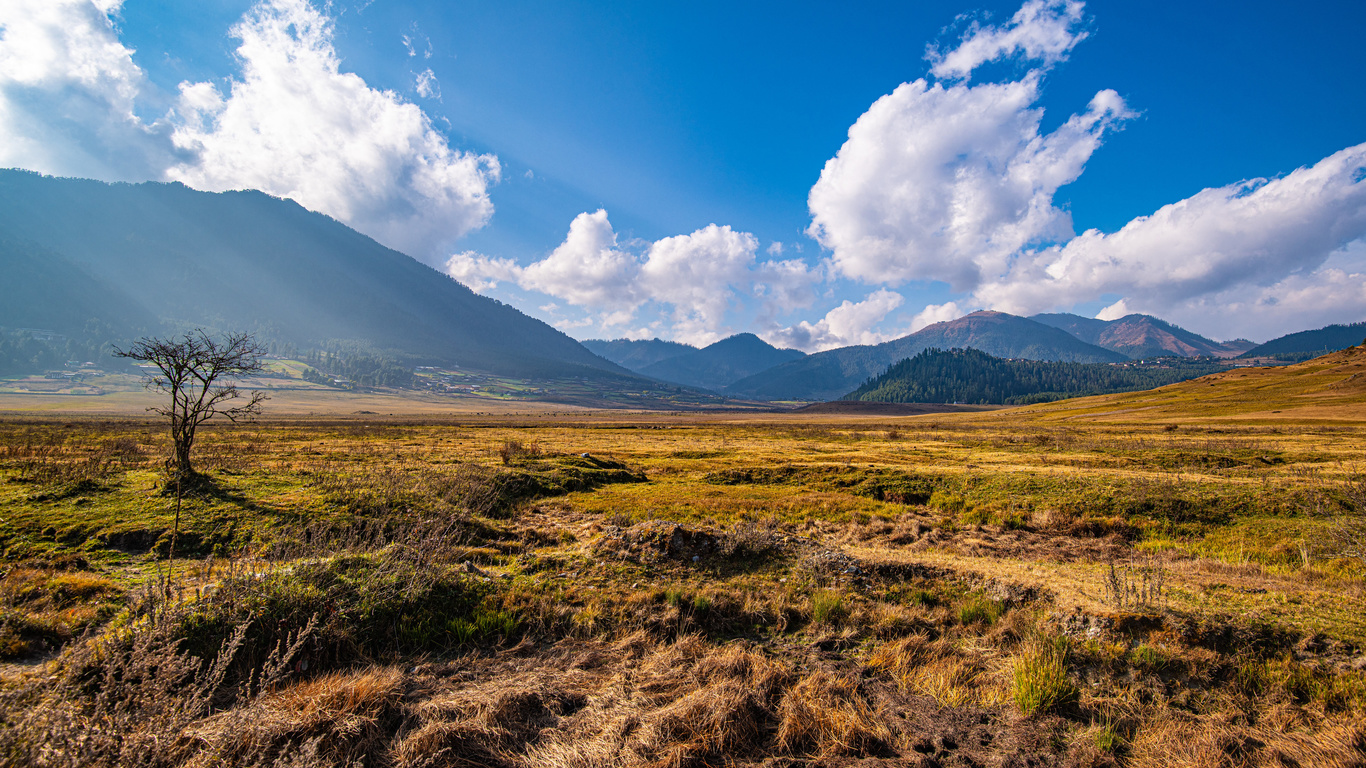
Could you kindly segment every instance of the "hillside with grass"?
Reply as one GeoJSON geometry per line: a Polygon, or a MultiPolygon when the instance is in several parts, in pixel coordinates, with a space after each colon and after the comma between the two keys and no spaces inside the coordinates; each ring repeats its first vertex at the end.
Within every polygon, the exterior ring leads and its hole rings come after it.
{"type": "Polygon", "coordinates": [[[1148,391],[1109,395],[1054,404],[1030,412],[1053,419],[1087,419],[1160,420],[1164,419],[1231,420],[1253,419],[1274,422],[1291,422],[1298,420],[1366,421],[1366,345],[1360,345],[1287,366],[1237,368],[1148,391]]]}

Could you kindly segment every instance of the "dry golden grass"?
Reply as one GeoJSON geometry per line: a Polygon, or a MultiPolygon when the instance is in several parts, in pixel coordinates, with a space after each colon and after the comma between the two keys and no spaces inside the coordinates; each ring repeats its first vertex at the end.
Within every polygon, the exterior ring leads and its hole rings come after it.
{"type": "MultiPolygon", "coordinates": [[[[172,511],[157,487],[165,440],[156,425],[139,420],[0,420],[0,543],[11,562],[0,581],[1,636],[29,644],[42,629],[67,650],[38,673],[0,683],[0,755],[45,755],[49,765],[115,764],[120,736],[152,765],[291,764],[590,766],[816,764],[874,758],[956,764],[1187,765],[1361,765],[1366,673],[1353,669],[1366,645],[1362,568],[1318,545],[1366,462],[1359,403],[1330,366],[1308,367],[1296,390],[1277,372],[1228,374],[1228,397],[1200,410],[1197,383],[1168,392],[989,413],[887,416],[585,412],[449,413],[424,402],[391,418],[381,401],[348,400],[325,419],[281,415],[267,423],[206,433],[200,455],[218,490],[190,501],[170,600],[158,554],[172,511]],[[97,703],[91,678],[67,677],[73,657],[98,670],[80,628],[103,628],[104,638],[136,638],[155,616],[205,608],[185,637],[201,656],[240,619],[272,642],[297,628],[299,604],[321,616],[314,642],[265,690],[241,687],[272,649],[248,645],[200,710],[177,712],[179,682],[142,671],[103,678],[122,699],[97,703]],[[498,472],[553,475],[584,454],[625,465],[645,481],[581,487],[495,506],[473,498],[498,472]],[[716,544],[693,559],[634,546],[622,533],[650,520],[680,523],[716,544]],[[1117,605],[1105,592],[1106,573],[1139,562],[1157,563],[1164,588],[1142,605],[1117,605]],[[1275,396],[1284,414],[1338,413],[1335,423],[1307,424],[1261,413],[1275,396]],[[1045,658],[1041,637],[1062,637],[1068,651],[1045,658]],[[1068,695],[1019,696],[1031,686],[1068,695]]],[[[159,647],[158,665],[194,681],[197,662],[159,647]]]]}

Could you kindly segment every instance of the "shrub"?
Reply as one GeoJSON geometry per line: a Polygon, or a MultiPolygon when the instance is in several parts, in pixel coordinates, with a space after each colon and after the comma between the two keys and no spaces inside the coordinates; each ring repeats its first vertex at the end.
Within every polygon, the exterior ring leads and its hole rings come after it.
{"type": "Polygon", "coordinates": [[[1152,606],[1165,602],[1166,595],[1165,586],[1167,575],[1166,569],[1151,554],[1145,559],[1137,563],[1122,566],[1117,568],[1115,562],[1111,561],[1104,575],[1103,588],[1105,600],[1119,608],[1152,606]]]}
{"type": "Polygon", "coordinates": [[[720,536],[719,547],[721,554],[726,557],[758,561],[766,560],[781,551],[781,534],[778,520],[772,516],[759,520],[746,519],[737,523],[728,531],[720,536]]]}

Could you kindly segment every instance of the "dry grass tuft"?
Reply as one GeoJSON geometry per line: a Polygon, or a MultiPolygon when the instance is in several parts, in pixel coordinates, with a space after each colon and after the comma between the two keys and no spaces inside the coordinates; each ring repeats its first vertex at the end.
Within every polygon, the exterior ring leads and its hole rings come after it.
{"type": "Polygon", "coordinates": [[[785,694],[778,709],[781,716],[777,737],[779,748],[788,753],[824,757],[876,754],[886,750],[893,736],[883,716],[873,708],[862,694],[856,680],[821,671],[803,678],[785,694]]]}
{"type": "Polygon", "coordinates": [[[205,757],[234,764],[266,756],[278,756],[290,745],[315,742],[322,757],[345,765],[377,750],[387,738],[398,716],[403,690],[401,673],[394,668],[373,668],[353,673],[331,673],[291,685],[260,697],[251,704],[208,718],[191,732],[207,746],[205,757]]]}
{"type": "Polygon", "coordinates": [[[905,636],[898,640],[884,643],[876,648],[871,655],[868,662],[870,668],[887,674],[896,682],[899,689],[903,691],[911,690],[916,673],[920,666],[937,655],[937,649],[931,648],[929,635],[922,633],[905,636]]]}
{"type": "Polygon", "coordinates": [[[1360,722],[1330,725],[1314,732],[1284,731],[1268,726],[1252,727],[1226,723],[1209,718],[1194,718],[1170,715],[1139,730],[1132,742],[1127,763],[1134,768],[1240,768],[1244,766],[1314,766],[1318,768],[1352,768],[1362,765],[1362,756],[1366,751],[1366,726],[1360,722]]]}

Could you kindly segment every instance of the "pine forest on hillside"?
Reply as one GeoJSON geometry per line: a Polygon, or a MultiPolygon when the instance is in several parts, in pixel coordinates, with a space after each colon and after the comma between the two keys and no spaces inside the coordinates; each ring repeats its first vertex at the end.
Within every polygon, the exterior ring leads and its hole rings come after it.
{"type": "Polygon", "coordinates": [[[1162,358],[1157,360],[1124,364],[1054,362],[996,358],[974,349],[929,349],[896,364],[848,395],[847,399],[874,402],[912,403],[1019,404],[1051,401],[1071,397],[1148,389],[1199,377],[1227,369],[1226,365],[1211,359],[1162,358]]]}

